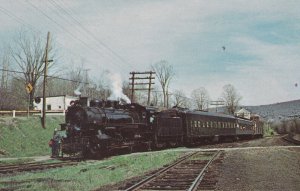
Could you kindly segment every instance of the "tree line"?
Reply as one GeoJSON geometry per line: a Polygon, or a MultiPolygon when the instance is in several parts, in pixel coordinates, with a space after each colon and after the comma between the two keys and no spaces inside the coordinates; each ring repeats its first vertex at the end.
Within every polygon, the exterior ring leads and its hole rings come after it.
{"type": "MultiPolygon", "coordinates": [[[[43,76],[45,68],[45,39],[39,35],[23,31],[18,33],[17,37],[7,46],[3,49],[0,59],[1,68],[0,99],[0,110],[10,110],[15,109],[17,110],[26,109],[29,104],[30,109],[33,109],[34,98],[42,95],[43,87],[43,76]],[[33,87],[30,92],[26,92],[25,86],[29,84],[33,87]]],[[[58,57],[58,51],[55,47],[53,40],[50,40],[47,57],[54,61],[48,62],[48,68],[49,74],[47,78],[46,96],[69,95],[74,95],[74,90],[79,88],[83,96],[94,98],[108,99],[112,92],[109,77],[112,73],[106,70],[102,71],[99,79],[90,79],[88,75],[88,70],[84,66],[84,61],[79,64],[73,63],[73,68],[64,69],[58,65],[56,61],[58,57]]],[[[165,60],[162,60],[150,66],[151,70],[155,71],[158,82],[151,94],[151,105],[169,108],[173,106],[189,108],[193,108],[199,110],[208,110],[210,103],[210,97],[205,87],[200,87],[192,91],[189,99],[183,90],[175,90],[170,93],[170,85],[176,75],[172,64],[165,60]]],[[[241,97],[233,86],[229,84],[223,87],[223,92],[219,100],[223,100],[228,113],[233,114],[239,105],[241,97]]],[[[147,93],[137,92],[135,95],[135,101],[146,106],[147,103],[147,93]]],[[[124,81],[122,85],[123,93],[129,97],[131,93],[129,83],[124,81]]]]}

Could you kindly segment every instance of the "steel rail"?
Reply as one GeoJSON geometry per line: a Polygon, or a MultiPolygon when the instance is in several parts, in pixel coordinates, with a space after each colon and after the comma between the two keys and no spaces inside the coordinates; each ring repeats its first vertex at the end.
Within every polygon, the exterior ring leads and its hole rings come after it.
{"type": "Polygon", "coordinates": [[[159,175],[163,173],[168,170],[184,161],[190,157],[194,155],[199,152],[194,152],[185,156],[181,159],[170,165],[160,170],[152,175],[151,175],[135,184],[125,190],[126,191],[131,191],[136,190],[142,186],[146,183],[150,181],[159,175]]]}
{"type": "Polygon", "coordinates": [[[27,164],[13,165],[1,166],[0,170],[0,174],[4,174],[8,173],[19,172],[33,170],[48,169],[52,168],[56,168],[65,166],[69,166],[78,164],[78,162],[57,162],[53,163],[35,163],[37,164],[31,163],[27,164]]]}
{"type": "Polygon", "coordinates": [[[196,191],[203,178],[205,174],[205,172],[208,167],[216,157],[221,151],[220,149],[219,151],[214,154],[213,156],[204,167],[195,180],[191,186],[188,190],[189,191],[196,191]]]}
{"type": "Polygon", "coordinates": [[[281,138],[283,139],[283,140],[287,142],[292,143],[296,145],[300,145],[300,141],[298,140],[296,140],[292,138],[288,135],[281,138]]]}

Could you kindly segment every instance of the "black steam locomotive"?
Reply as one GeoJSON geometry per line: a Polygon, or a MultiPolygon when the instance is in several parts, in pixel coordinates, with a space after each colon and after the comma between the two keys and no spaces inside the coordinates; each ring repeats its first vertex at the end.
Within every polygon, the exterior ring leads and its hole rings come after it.
{"type": "Polygon", "coordinates": [[[262,127],[257,127],[254,122],[249,120],[227,115],[200,111],[196,111],[180,108],[174,108],[162,111],[152,107],[145,107],[135,103],[122,105],[115,101],[104,101],[92,100],[89,106],[78,101],[67,109],[65,123],[61,125],[61,129],[66,131],[66,135],[62,141],[62,153],[70,155],[79,155],[85,157],[101,156],[114,150],[124,148],[132,150],[138,147],[143,147],[148,149],[170,147],[182,145],[194,145],[204,141],[217,140],[228,138],[242,138],[258,136],[262,136],[262,127]]]}

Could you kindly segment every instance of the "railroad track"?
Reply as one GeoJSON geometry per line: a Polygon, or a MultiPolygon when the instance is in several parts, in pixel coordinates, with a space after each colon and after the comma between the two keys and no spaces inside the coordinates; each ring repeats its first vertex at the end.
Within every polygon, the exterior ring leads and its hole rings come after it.
{"type": "Polygon", "coordinates": [[[297,144],[295,145],[300,145],[300,141],[298,140],[296,140],[292,138],[288,135],[284,136],[283,135],[282,139],[290,143],[297,144]]]}
{"type": "Polygon", "coordinates": [[[210,189],[214,189],[215,183],[216,182],[212,182],[208,179],[202,181],[207,169],[214,159],[219,155],[221,151],[198,151],[190,154],[184,157],[172,164],[164,168],[129,187],[124,189],[125,191],[146,190],[148,191],[153,190],[183,190],[194,191],[199,189],[203,189],[207,190],[210,189]]]}
{"type": "Polygon", "coordinates": [[[44,170],[54,168],[58,168],[66,166],[73,166],[78,164],[78,162],[69,161],[65,161],[63,162],[46,163],[34,162],[21,164],[13,165],[0,165],[0,174],[5,174],[19,172],[27,171],[31,171],[44,170]]]}

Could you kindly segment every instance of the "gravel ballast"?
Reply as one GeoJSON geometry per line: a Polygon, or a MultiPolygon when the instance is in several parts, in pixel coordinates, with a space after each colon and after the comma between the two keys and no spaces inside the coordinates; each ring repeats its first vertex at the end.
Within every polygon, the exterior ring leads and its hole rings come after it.
{"type": "Polygon", "coordinates": [[[217,186],[217,190],[276,190],[280,191],[285,190],[300,190],[300,148],[284,148],[268,147],[270,148],[265,148],[241,150],[227,150],[223,161],[223,165],[221,166],[217,186]]]}

